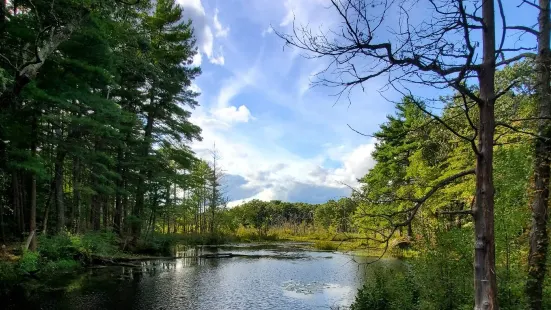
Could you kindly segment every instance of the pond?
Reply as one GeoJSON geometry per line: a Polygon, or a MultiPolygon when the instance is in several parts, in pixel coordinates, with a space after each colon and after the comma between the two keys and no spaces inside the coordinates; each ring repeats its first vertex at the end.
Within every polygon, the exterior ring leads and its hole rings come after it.
{"type": "Polygon", "coordinates": [[[140,263],[140,267],[110,267],[93,269],[50,284],[58,289],[30,293],[25,290],[14,293],[7,302],[7,309],[142,309],[146,310],[159,309],[332,309],[346,308],[353,302],[358,288],[362,287],[365,266],[360,258],[340,253],[311,251],[301,244],[273,244],[269,245],[237,245],[225,247],[204,247],[178,251],[180,258],[168,260],[155,260],[140,263]],[[253,256],[244,256],[224,258],[203,258],[197,257],[209,253],[230,253],[253,256]]]}

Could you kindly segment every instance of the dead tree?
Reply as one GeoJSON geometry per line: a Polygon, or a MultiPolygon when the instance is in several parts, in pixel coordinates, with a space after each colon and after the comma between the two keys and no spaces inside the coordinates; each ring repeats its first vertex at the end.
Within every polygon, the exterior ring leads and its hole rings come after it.
{"type": "MultiPolygon", "coordinates": [[[[423,203],[439,188],[458,178],[472,173],[476,174],[475,202],[472,209],[464,212],[472,215],[475,229],[474,256],[474,271],[475,309],[498,309],[495,267],[493,157],[494,134],[496,125],[494,107],[497,99],[514,87],[514,83],[502,89],[495,89],[495,73],[497,69],[529,56],[525,48],[507,44],[508,30],[531,32],[528,27],[507,25],[502,0],[481,0],[477,1],[461,0],[331,0],[331,8],[339,18],[341,23],[337,29],[315,32],[304,26],[294,24],[293,34],[276,33],[290,46],[306,51],[306,57],[330,59],[328,67],[317,75],[313,85],[337,87],[339,95],[350,94],[351,89],[376,78],[388,77],[388,85],[399,91],[420,84],[442,89],[451,89],[463,96],[465,104],[464,112],[475,134],[468,136],[462,135],[427,109],[423,110],[457,136],[469,142],[476,156],[476,169],[462,172],[443,181],[424,196],[415,200],[404,222],[392,224],[391,233],[411,221],[423,203]],[[476,125],[469,116],[468,101],[475,102],[480,117],[476,125]],[[502,21],[500,40],[496,42],[496,2],[502,21]],[[427,9],[421,14],[410,16],[409,12],[419,8],[427,9]],[[398,17],[398,23],[391,24],[387,21],[390,16],[398,17]],[[473,91],[469,84],[475,84],[477,91],[473,91]]],[[[387,242],[391,235],[383,235],[382,240],[387,242]]],[[[400,214],[388,214],[389,218],[400,214]]]]}

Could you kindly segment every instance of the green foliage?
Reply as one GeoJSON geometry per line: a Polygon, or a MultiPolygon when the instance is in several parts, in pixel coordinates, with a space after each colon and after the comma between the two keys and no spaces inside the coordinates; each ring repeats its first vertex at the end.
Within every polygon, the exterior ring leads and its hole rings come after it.
{"type": "MultiPolygon", "coordinates": [[[[68,261],[82,259],[89,261],[92,254],[104,256],[115,255],[120,254],[118,237],[110,232],[91,232],[91,233],[80,235],[73,235],[65,233],[53,236],[43,237],[39,237],[39,252],[42,260],[46,263],[53,263],[54,265],[62,261],[68,261]]],[[[60,267],[62,267],[66,264],[62,263],[60,267]]]]}
{"type": "Polygon", "coordinates": [[[47,261],[41,269],[41,273],[45,275],[54,273],[59,272],[66,272],[73,271],[81,267],[81,264],[77,261],[70,259],[60,259],[62,260],[52,261],[47,261]]]}
{"type": "Polygon", "coordinates": [[[38,271],[39,265],[39,259],[40,257],[38,253],[29,251],[24,251],[24,252],[19,261],[19,271],[26,274],[31,273],[38,271]]]}
{"type": "Polygon", "coordinates": [[[334,251],[338,250],[339,248],[339,244],[334,242],[322,240],[316,240],[314,244],[314,248],[319,250],[334,251]]]}
{"type": "Polygon", "coordinates": [[[174,246],[178,243],[179,237],[175,235],[159,234],[154,234],[140,241],[137,246],[136,251],[137,253],[153,255],[162,255],[169,256],[172,254],[174,246]]]}
{"type": "Polygon", "coordinates": [[[40,236],[38,241],[40,246],[39,247],[39,253],[45,260],[50,261],[54,261],[62,259],[73,259],[78,253],[78,249],[75,245],[70,235],[64,233],[59,235],[49,236],[40,236]]]}
{"type": "Polygon", "coordinates": [[[372,267],[371,271],[368,275],[368,281],[358,293],[355,302],[350,309],[355,310],[411,310],[430,309],[421,307],[419,300],[419,289],[418,284],[414,282],[414,278],[410,271],[406,271],[398,270],[394,267],[378,264],[372,267]]]}
{"type": "Polygon", "coordinates": [[[20,273],[18,268],[18,264],[8,261],[0,260],[0,294],[8,291],[15,285],[19,282],[20,278],[20,273]]]}

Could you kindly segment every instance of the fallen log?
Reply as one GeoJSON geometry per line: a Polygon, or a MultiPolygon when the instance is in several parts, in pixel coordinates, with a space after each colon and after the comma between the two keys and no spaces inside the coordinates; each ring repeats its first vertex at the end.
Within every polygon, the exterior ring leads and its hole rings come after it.
{"type": "Polygon", "coordinates": [[[207,254],[204,254],[196,256],[199,258],[211,259],[216,258],[231,258],[235,257],[250,258],[261,258],[282,259],[297,259],[304,258],[304,256],[279,255],[267,255],[247,254],[225,253],[211,253],[207,254]]]}
{"type": "Polygon", "coordinates": [[[197,256],[200,258],[226,258],[239,257],[248,256],[248,255],[229,253],[210,253],[208,254],[204,254],[197,256]]]}

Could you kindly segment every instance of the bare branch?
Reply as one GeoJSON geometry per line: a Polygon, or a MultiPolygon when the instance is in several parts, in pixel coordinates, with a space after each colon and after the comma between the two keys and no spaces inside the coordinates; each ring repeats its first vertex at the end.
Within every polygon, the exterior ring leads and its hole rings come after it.
{"type": "Polygon", "coordinates": [[[525,131],[521,129],[515,127],[509,124],[502,122],[496,122],[495,124],[497,128],[497,126],[501,126],[509,129],[515,132],[524,134],[546,141],[550,139],[534,133],[525,131]]]}
{"type": "Polygon", "coordinates": [[[520,30],[534,35],[537,36],[539,35],[539,32],[537,30],[524,26],[507,26],[506,29],[515,30],[520,30]]]}

